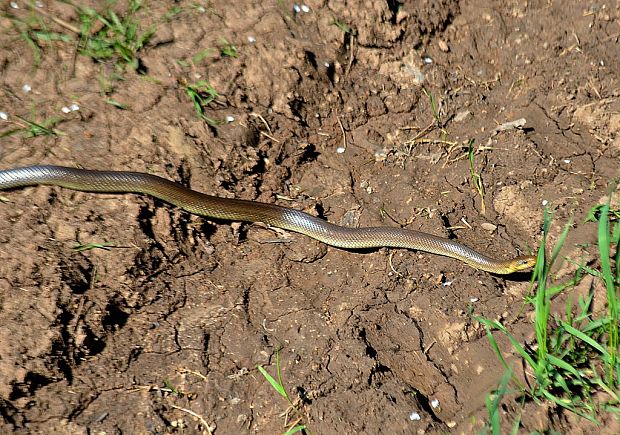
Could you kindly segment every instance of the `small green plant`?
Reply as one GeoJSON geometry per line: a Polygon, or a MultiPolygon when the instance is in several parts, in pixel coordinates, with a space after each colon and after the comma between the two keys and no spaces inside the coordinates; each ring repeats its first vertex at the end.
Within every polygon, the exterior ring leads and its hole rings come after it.
{"type": "Polygon", "coordinates": [[[439,105],[436,98],[433,93],[429,91],[424,87],[422,87],[422,90],[429,100],[431,107],[432,114],[435,121],[436,126],[441,126],[441,118],[440,114],[439,105]]]}
{"type": "Polygon", "coordinates": [[[215,126],[219,124],[219,122],[205,115],[204,108],[208,105],[216,100],[219,96],[219,95],[213,86],[207,81],[200,81],[195,83],[186,85],[185,88],[186,93],[192,102],[199,117],[205,120],[210,125],[215,126]]]}
{"type": "Polygon", "coordinates": [[[64,134],[64,133],[54,128],[66,119],[59,117],[51,117],[47,118],[42,121],[35,121],[29,120],[18,115],[14,115],[20,121],[9,121],[13,124],[18,126],[0,133],[0,138],[7,137],[15,134],[22,133],[24,137],[29,138],[40,136],[59,136],[64,134]]]}
{"type": "MultiPolygon", "coordinates": [[[[567,223],[548,259],[546,255],[546,242],[552,219],[551,215],[546,209],[543,221],[543,236],[532,278],[532,286],[536,287],[536,293],[525,301],[533,306],[535,315],[534,323],[536,342],[533,347],[524,347],[498,321],[481,318],[475,318],[485,326],[488,338],[498,358],[508,372],[512,373],[512,368],[508,366],[491,331],[497,329],[505,335],[533,373],[534,379],[526,385],[511,375],[514,384],[521,397],[529,397],[538,402],[545,400],[598,424],[596,417],[597,411],[606,410],[620,416],[620,396],[618,392],[620,373],[618,331],[619,323],[618,290],[620,286],[620,256],[618,248],[620,237],[619,210],[610,208],[613,186],[606,204],[593,207],[587,218],[598,221],[598,245],[600,257],[600,269],[594,269],[579,263],[574,276],[566,282],[550,285],[552,276],[550,272],[566,239],[572,223],[567,223]],[[587,274],[603,283],[606,289],[607,309],[605,314],[595,313],[592,308],[594,283],[588,296],[579,296],[577,306],[573,305],[572,299],[568,299],[564,319],[550,313],[551,301],[554,296],[577,285],[587,274]],[[600,391],[607,394],[606,403],[598,404],[592,396],[600,391]],[[612,246],[616,247],[615,257],[611,256],[612,246]]],[[[492,406],[489,412],[491,433],[501,433],[492,406]]]]}
{"type": "Polygon", "coordinates": [[[485,192],[483,183],[481,175],[476,171],[474,163],[474,148],[473,150],[474,139],[470,139],[468,142],[468,156],[470,171],[470,175],[473,186],[478,193],[481,199],[481,212],[483,216],[486,212],[485,199],[485,192]]]}
{"type": "Polygon", "coordinates": [[[288,410],[284,414],[288,417],[291,411],[295,413],[297,418],[289,425],[287,420],[285,424],[289,426],[287,430],[284,435],[291,435],[303,431],[308,431],[306,425],[299,423],[305,419],[298,405],[292,401],[283,383],[280,361],[280,349],[276,349],[276,364],[277,380],[272,377],[261,365],[257,365],[257,369],[276,391],[281,396],[288,402],[289,406],[288,410]]]}
{"type": "Polygon", "coordinates": [[[164,385],[166,390],[170,392],[174,397],[180,398],[184,396],[184,393],[180,392],[172,383],[169,379],[164,379],[164,385]]]}
{"type": "MultiPolygon", "coordinates": [[[[486,395],[485,403],[489,417],[489,421],[485,425],[485,431],[490,432],[494,435],[501,435],[500,414],[500,405],[505,396],[508,392],[508,386],[513,374],[512,370],[508,369],[505,372],[500,381],[497,389],[486,395]]],[[[516,419],[513,429],[511,433],[515,435],[518,433],[518,428],[520,419],[516,419]]]]}
{"type": "Polygon", "coordinates": [[[112,243],[105,242],[103,243],[89,242],[91,243],[81,243],[74,246],[73,249],[78,252],[80,252],[94,249],[98,249],[109,250],[110,247],[116,246],[112,243]]]}
{"type": "Polygon", "coordinates": [[[202,50],[201,50],[190,58],[186,59],[180,59],[176,61],[179,65],[185,68],[189,67],[193,65],[197,65],[206,58],[215,54],[216,50],[212,48],[207,48],[202,50]]]}
{"type": "Polygon", "coordinates": [[[32,12],[24,19],[7,14],[13,27],[30,48],[33,54],[34,68],[38,67],[41,60],[42,44],[50,44],[58,42],[71,44],[75,43],[75,35],[78,35],[78,53],[102,61],[114,59],[119,70],[126,66],[134,70],[140,71],[138,53],[152,37],[157,29],[153,26],[144,31],[140,31],[138,23],[133,18],[134,14],[143,6],[143,0],[130,0],[127,11],[121,17],[111,10],[101,13],[91,7],[74,5],[80,23],[76,25],[59,19],[43,9],[27,3],[25,7],[32,12]],[[68,33],[60,33],[49,30],[47,21],[51,21],[68,30],[68,33]]]}
{"type": "Polygon", "coordinates": [[[231,43],[224,38],[221,38],[220,43],[220,54],[225,57],[238,58],[238,51],[236,47],[231,43]]]}
{"type": "Polygon", "coordinates": [[[179,6],[173,6],[168,10],[164,16],[164,19],[168,21],[172,19],[183,12],[183,8],[179,6]]]}
{"type": "Polygon", "coordinates": [[[356,34],[355,30],[341,20],[337,18],[334,16],[332,16],[332,20],[331,24],[335,26],[342,31],[342,32],[351,36],[356,36],[356,34]]]}
{"type": "Polygon", "coordinates": [[[108,99],[107,98],[106,103],[111,105],[121,110],[125,110],[129,107],[127,105],[119,102],[113,99],[108,99]]]}
{"type": "Polygon", "coordinates": [[[132,17],[142,6],[142,0],[131,0],[125,17],[121,18],[114,12],[110,10],[104,15],[89,7],[82,7],[78,8],[80,23],[80,42],[78,46],[81,54],[99,61],[114,59],[120,70],[123,64],[134,70],[140,69],[138,53],[155,33],[155,27],[151,27],[144,32],[140,32],[138,24],[132,17]],[[103,25],[102,29],[91,35],[95,25],[103,25]]]}

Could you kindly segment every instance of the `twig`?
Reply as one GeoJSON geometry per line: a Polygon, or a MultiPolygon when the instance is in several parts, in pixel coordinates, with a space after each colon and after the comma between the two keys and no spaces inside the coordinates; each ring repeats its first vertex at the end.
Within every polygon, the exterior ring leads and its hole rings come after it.
{"type": "Polygon", "coordinates": [[[54,16],[48,12],[40,8],[33,7],[31,4],[27,3],[28,10],[34,11],[50,19],[61,26],[69,30],[78,35],[81,33],[79,28],[72,25],[61,19],[54,16]]]}
{"type": "Polygon", "coordinates": [[[207,431],[209,435],[213,435],[215,428],[215,424],[213,427],[207,423],[203,417],[193,411],[190,410],[185,408],[179,407],[171,403],[171,407],[187,413],[199,419],[202,424],[207,431]]]}
{"type": "Polygon", "coordinates": [[[343,150],[346,150],[347,146],[346,134],[342,123],[339,117],[340,116],[337,116],[337,120],[341,130],[343,137],[343,150]]]}

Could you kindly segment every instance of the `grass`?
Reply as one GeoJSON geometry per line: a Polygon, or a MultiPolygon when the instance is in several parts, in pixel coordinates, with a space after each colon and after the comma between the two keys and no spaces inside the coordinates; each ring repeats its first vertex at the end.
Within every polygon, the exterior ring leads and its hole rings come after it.
{"type": "Polygon", "coordinates": [[[473,186],[478,193],[481,199],[481,212],[484,216],[486,212],[485,199],[485,192],[483,183],[481,175],[476,171],[474,163],[474,148],[473,150],[474,139],[470,139],[467,146],[468,148],[467,156],[468,156],[470,172],[470,177],[472,181],[473,186]]]}
{"type": "Polygon", "coordinates": [[[237,48],[231,43],[224,38],[220,38],[220,54],[224,57],[238,58],[239,54],[237,48]]]}
{"type": "MultiPolygon", "coordinates": [[[[594,268],[578,263],[573,277],[564,283],[553,283],[551,270],[567,237],[571,227],[571,221],[566,225],[549,257],[547,257],[547,238],[552,219],[551,215],[546,209],[543,224],[543,237],[532,279],[532,286],[536,292],[525,300],[534,310],[535,345],[523,346],[497,321],[481,318],[475,318],[485,326],[490,343],[521,400],[533,400],[537,403],[546,401],[599,425],[597,417],[601,412],[610,412],[620,418],[620,399],[619,395],[620,369],[618,332],[619,322],[618,291],[620,287],[620,251],[618,247],[620,240],[620,210],[611,208],[611,196],[618,182],[614,182],[606,204],[596,206],[591,209],[587,220],[597,221],[598,267],[594,268]],[[497,342],[492,334],[493,330],[501,331],[509,340],[524,362],[526,370],[525,383],[514,375],[513,370],[503,357],[497,342]],[[551,303],[553,297],[578,285],[586,276],[590,276],[593,282],[587,295],[578,297],[576,305],[569,296],[564,315],[551,314],[551,303]],[[605,312],[595,312],[593,305],[594,289],[597,285],[605,290],[607,306],[605,312]],[[612,258],[612,246],[617,250],[612,258]]],[[[506,391],[507,382],[503,379],[493,401],[487,398],[487,407],[489,419],[484,431],[496,434],[501,433],[498,416],[499,404],[506,391]]]]}
{"type": "Polygon", "coordinates": [[[54,128],[66,119],[59,117],[50,117],[40,121],[29,120],[18,115],[13,115],[20,121],[7,121],[10,123],[17,126],[16,127],[0,132],[0,138],[6,137],[21,133],[23,137],[30,138],[38,136],[59,136],[65,133],[54,128]]]}
{"type": "Polygon", "coordinates": [[[128,106],[113,99],[106,99],[105,102],[121,110],[127,110],[128,108],[128,106]]]}
{"type": "Polygon", "coordinates": [[[332,16],[332,20],[331,24],[335,26],[342,31],[342,32],[351,36],[356,36],[356,33],[354,29],[339,19],[334,16],[332,16]]]}
{"type": "Polygon", "coordinates": [[[439,109],[439,105],[433,93],[429,91],[424,87],[422,87],[422,90],[429,100],[431,107],[432,114],[436,124],[436,126],[441,127],[442,123],[439,109]]]}
{"type": "MultiPolygon", "coordinates": [[[[500,381],[497,389],[491,393],[487,394],[485,399],[485,403],[489,417],[488,427],[493,434],[501,434],[500,413],[499,407],[506,394],[508,393],[508,385],[513,375],[512,370],[508,369],[505,372],[500,381]]],[[[516,419],[515,423],[511,432],[513,434],[518,434],[518,426],[521,419],[516,419]]]]}
{"type": "Polygon", "coordinates": [[[73,249],[78,252],[87,251],[87,250],[98,249],[109,250],[110,247],[114,247],[116,246],[112,243],[105,242],[103,243],[89,242],[91,243],[81,243],[74,246],[73,249]]]}
{"type": "Polygon", "coordinates": [[[204,108],[217,99],[220,96],[213,86],[207,81],[202,80],[192,84],[186,84],[185,89],[186,93],[192,102],[198,116],[204,120],[210,125],[215,126],[221,123],[205,115],[204,108]]]}
{"type": "Polygon", "coordinates": [[[303,431],[310,433],[306,425],[302,424],[304,417],[298,404],[293,401],[284,386],[282,377],[280,361],[280,349],[277,349],[275,354],[276,356],[276,364],[277,380],[270,375],[261,365],[257,365],[258,370],[278,394],[288,401],[289,406],[284,414],[286,417],[285,425],[287,429],[284,435],[291,435],[303,431]],[[288,417],[292,412],[296,418],[292,423],[288,424],[288,417]]]}
{"type": "Polygon", "coordinates": [[[42,45],[50,45],[54,43],[77,44],[78,53],[98,61],[114,60],[117,69],[122,70],[126,67],[142,73],[138,55],[152,37],[156,30],[154,26],[142,31],[138,23],[134,18],[135,13],[141,9],[144,4],[143,0],[130,0],[127,8],[121,17],[109,8],[101,13],[94,9],[86,6],[73,5],[77,13],[79,23],[70,23],[62,20],[52,15],[44,9],[35,7],[29,3],[24,6],[31,11],[24,20],[12,15],[7,14],[14,28],[30,48],[33,54],[34,68],[38,67],[41,61],[42,45]],[[61,27],[66,33],[49,30],[48,20],[61,27]]]}
{"type": "Polygon", "coordinates": [[[155,32],[155,27],[151,26],[147,30],[140,32],[138,24],[132,17],[142,6],[142,0],[131,0],[125,16],[121,18],[113,10],[108,10],[105,14],[101,14],[94,9],[87,7],[79,7],[80,33],[79,50],[81,54],[92,58],[98,61],[113,59],[120,70],[126,66],[138,72],[140,68],[138,53],[152,37],[155,32]],[[93,34],[93,30],[97,25],[102,27],[93,34]]]}

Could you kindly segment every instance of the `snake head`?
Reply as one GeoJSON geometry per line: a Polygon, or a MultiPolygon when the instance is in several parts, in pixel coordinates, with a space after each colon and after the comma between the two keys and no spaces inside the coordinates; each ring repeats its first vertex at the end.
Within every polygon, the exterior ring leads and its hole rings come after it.
{"type": "Polygon", "coordinates": [[[537,261],[537,257],[532,255],[528,255],[524,256],[520,256],[511,261],[510,269],[514,272],[526,271],[534,267],[537,261]]]}

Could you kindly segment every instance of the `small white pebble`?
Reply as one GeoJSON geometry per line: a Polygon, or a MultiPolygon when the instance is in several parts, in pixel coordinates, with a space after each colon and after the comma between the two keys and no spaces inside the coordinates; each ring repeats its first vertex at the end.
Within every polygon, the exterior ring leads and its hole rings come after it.
{"type": "Polygon", "coordinates": [[[70,113],[71,111],[71,109],[69,107],[63,106],[61,109],[62,112],[66,114],[70,113]]]}
{"type": "Polygon", "coordinates": [[[6,112],[0,111],[0,119],[4,120],[2,121],[7,121],[8,119],[8,114],[6,112]]]}
{"type": "Polygon", "coordinates": [[[72,111],[78,111],[80,109],[79,105],[78,105],[74,103],[70,105],[69,108],[72,111]]]}
{"type": "Polygon", "coordinates": [[[29,84],[25,84],[22,86],[22,90],[27,93],[31,91],[32,89],[30,85],[29,84]]]}
{"type": "Polygon", "coordinates": [[[432,409],[433,408],[437,408],[439,405],[439,400],[437,399],[433,399],[431,402],[432,409]]]}
{"type": "Polygon", "coordinates": [[[568,164],[572,162],[571,161],[570,159],[564,159],[564,163],[568,164]]]}
{"type": "Polygon", "coordinates": [[[247,39],[249,43],[254,43],[256,42],[256,38],[253,36],[248,36],[247,39]]]}
{"type": "Polygon", "coordinates": [[[415,411],[411,413],[409,417],[411,421],[417,421],[421,420],[421,416],[416,412],[415,411]]]}
{"type": "Polygon", "coordinates": [[[43,2],[41,0],[37,0],[35,3],[35,6],[39,8],[43,8],[44,6],[43,2]]]}
{"type": "Polygon", "coordinates": [[[14,1],[11,1],[10,3],[10,7],[14,9],[19,9],[19,8],[18,4],[14,1]]]}
{"type": "Polygon", "coordinates": [[[453,282],[454,281],[447,281],[443,283],[443,286],[448,287],[446,286],[451,286],[453,282]]]}
{"type": "Polygon", "coordinates": [[[300,6],[298,4],[294,4],[293,7],[293,9],[295,13],[299,13],[301,10],[300,6]]]}
{"type": "Polygon", "coordinates": [[[330,68],[331,64],[329,62],[325,62],[324,65],[326,68],[330,68]]]}
{"type": "Polygon", "coordinates": [[[227,115],[225,118],[226,122],[230,123],[234,121],[235,120],[234,116],[230,115],[227,115]]]}
{"type": "Polygon", "coordinates": [[[432,64],[433,63],[433,59],[432,58],[427,56],[423,58],[423,62],[428,65],[428,64],[432,64]]]}
{"type": "Polygon", "coordinates": [[[337,147],[336,150],[337,153],[341,154],[345,152],[346,148],[341,146],[342,147],[337,147]]]}
{"type": "Polygon", "coordinates": [[[542,201],[542,205],[545,206],[548,204],[548,199],[547,201],[546,199],[542,201]]]}
{"type": "Polygon", "coordinates": [[[301,10],[305,13],[306,13],[310,12],[310,8],[306,5],[305,4],[301,5],[301,10]]]}
{"type": "Polygon", "coordinates": [[[479,299],[475,297],[471,297],[473,298],[470,298],[470,302],[473,303],[477,302],[479,299]]]}

